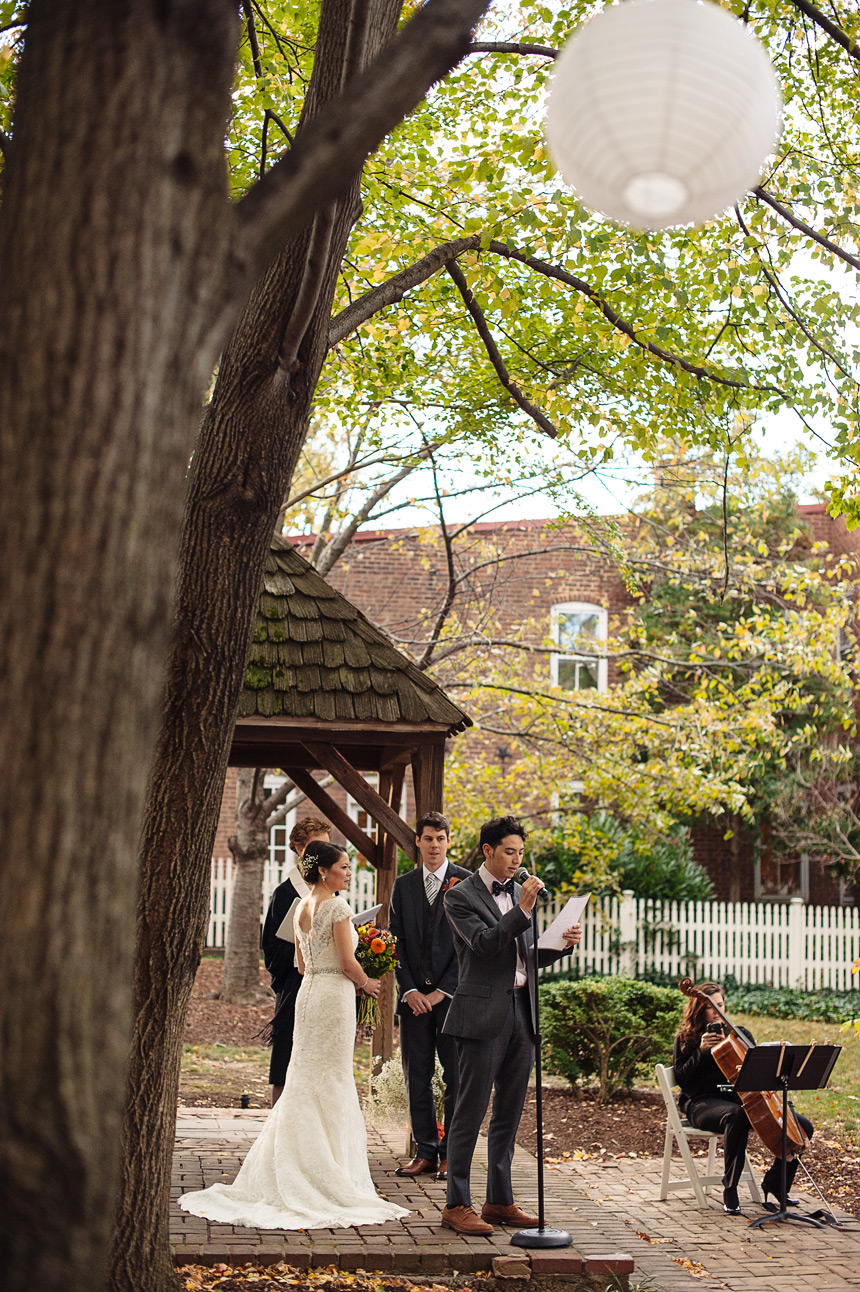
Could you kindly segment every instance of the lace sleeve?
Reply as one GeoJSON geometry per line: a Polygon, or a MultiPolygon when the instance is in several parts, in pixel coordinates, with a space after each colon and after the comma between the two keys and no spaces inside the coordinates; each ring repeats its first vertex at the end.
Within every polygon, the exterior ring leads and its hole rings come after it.
{"type": "Polygon", "coordinates": [[[352,911],[345,899],[337,895],[325,903],[318,915],[318,922],[329,929],[336,923],[351,917],[352,911]]]}

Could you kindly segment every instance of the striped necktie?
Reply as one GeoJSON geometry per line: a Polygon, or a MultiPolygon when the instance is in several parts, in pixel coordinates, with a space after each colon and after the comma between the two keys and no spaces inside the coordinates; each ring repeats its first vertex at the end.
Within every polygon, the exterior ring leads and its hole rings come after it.
{"type": "Polygon", "coordinates": [[[439,882],[434,874],[429,873],[425,873],[424,880],[424,887],[428,902],[433,907],[439,890],[439,882]]]}

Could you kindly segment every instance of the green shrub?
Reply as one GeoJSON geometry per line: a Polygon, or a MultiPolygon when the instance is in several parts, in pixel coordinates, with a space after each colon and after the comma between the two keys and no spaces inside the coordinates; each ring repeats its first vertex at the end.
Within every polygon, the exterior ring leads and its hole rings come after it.
{"type": "Polygon", "coordinates": [[[799,1019],[828,1023],[840,1023],[857,1013],[860,996],[856,991],[839,991],[831,989],[803,990],[757,984],[741,985],[729,976],[724,983],[727,1012],[790,1019],[799,1019]]]}
{"type": "Polygon", "coordinates": [[[617,1090],[630,1088],[637,1073],[650,1068],[658,1061],[671,1062],[672,1047],[685,1001],[679,992],[627,978],[591,978],[548,983],[540,988],[544,1060],[548,1070],[566,1077],[573,1085],[585,1078],[597,1078],[599,1103],[607,1101],[617,1090]]]}

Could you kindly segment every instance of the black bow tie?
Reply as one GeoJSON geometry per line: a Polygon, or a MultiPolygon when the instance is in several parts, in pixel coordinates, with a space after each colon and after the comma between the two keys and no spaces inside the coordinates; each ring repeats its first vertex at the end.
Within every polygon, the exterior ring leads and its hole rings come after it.
{"type": "Polygon", "coordinates": [[[495,897],[502,893],[506,893],[512,897],[514,892],[514,880],[510,879],[504,883],[494,880],[492,886],[492,895],[495,897]]]}

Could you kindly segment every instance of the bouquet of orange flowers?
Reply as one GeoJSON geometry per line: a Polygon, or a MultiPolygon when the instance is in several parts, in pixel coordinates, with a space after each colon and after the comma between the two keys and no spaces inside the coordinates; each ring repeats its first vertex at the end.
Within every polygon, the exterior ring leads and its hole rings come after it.
{"type": "MultiPolygon", "coordinates": [[[[379,978],[395,969],[396,963],[396,946],[394,936],[386,929],[380,929],[372,924],[357,927],[358,941],[355,953],[358,962],[369,978],[379,978]]],[[[358,1012],[358,1025],[375,1029],[381,1018],[378,1002],[374,996],[363,995],[360,1000],[358,1012]]]]}

